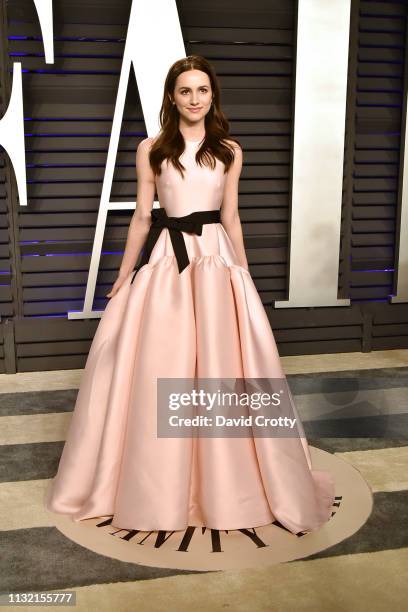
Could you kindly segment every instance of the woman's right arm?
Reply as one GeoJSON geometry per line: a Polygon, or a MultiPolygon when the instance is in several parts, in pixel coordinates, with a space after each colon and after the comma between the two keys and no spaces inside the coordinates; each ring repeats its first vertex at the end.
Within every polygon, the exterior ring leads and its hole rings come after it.
{"type": "Polygon", "coordinates": [[[110,292],[105,296],[110,298],[115,295],[127,277],[133,270],[135,266],[142,248],[144,244],[151,225],[151,210],[153,206],[155,190],[155,181],[154,174],[149,162],[149,152],[152,140],[152,136],[143,140],[139,143],[136,153],[137,193],[136,198],[136,207],[129,226],[125,249],[117,278],[110,292]]]}

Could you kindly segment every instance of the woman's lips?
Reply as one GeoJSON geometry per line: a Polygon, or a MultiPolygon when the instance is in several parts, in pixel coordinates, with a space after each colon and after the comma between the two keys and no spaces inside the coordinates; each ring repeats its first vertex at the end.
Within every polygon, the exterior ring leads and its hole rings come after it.
{"type": "Polygon", "coordinates": [[[201,110],[201,108],[189,108],[188,110],[191,112],[197,112],[201,110]]]}

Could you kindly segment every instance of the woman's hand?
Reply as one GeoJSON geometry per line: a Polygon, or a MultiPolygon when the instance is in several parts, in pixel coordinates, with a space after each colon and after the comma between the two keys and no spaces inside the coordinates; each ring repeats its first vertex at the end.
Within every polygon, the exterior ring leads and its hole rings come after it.
{"type": "Polygon", "coordinates": [[[118,276],[115,282],[112,287],[111,291],[107,294],[106,293],[106,297],[110,298],[114,296],[119,290],[123,284],[126,278],[126,276],[120,276],[122,275],[118,276]]]}

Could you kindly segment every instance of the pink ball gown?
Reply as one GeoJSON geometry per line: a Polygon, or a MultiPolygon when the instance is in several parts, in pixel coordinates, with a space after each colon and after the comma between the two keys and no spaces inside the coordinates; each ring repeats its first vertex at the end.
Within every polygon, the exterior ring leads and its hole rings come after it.
{"type": "MultiPolygon", "coordinates": [[[[58,471],[49,488],[46,506],[49,511],[69,515],[75,521],[95,517],[111,516],[113,526],[131,530],[183,530],[190,526],[203,526],[220,530],[228,530],[261,526],[277,521],[292,533],[317,530],[330,518],[335,492],[333,477],[327,471],[312,469],[309,447],[304,437],[223,437],[157,438],[156,379],[207,377],[285,378],[270,323],[250,273],[239,265],[233,246],[221,222],[216,221],[219,212],[213,212],[200,233],[156,226],[155,240],[147,261],[126,279],[117,294],[110,299],[102,315],[88,355],[58,471]]],[[[163,162],[161,175],[156,178],[157,194],[164,217],[184,217],[196,212],[220,211],[225,180],[224,165],[218,159],[215,169],[200,166],[194,161],[199,142],[186,140],[186,147],[180,159],[186,169],[184,180],[172,165],[163,162]]],[[[149,146],[153,138],[145,138],[139,146],[149,146]]]]}

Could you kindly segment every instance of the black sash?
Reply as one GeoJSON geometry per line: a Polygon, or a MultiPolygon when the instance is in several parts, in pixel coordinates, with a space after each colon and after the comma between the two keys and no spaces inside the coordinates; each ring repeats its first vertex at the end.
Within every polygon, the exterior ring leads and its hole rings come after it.
{"type": "Polygon", "coordinates": [[[174,252],[177,260],[179,272],[180,273],[190,264],[182,232],[193,233],[198,235],[202,235],[202,225],[208,223],[217,223],[221,222],[220,210],[213,210],[197,211],[185,216],[179,217],[168,217],[165,208],[153,208],[151,211],[152,222],[146,239],[140,264],[136,268],[131,281],[132,283],[137,272],[140,268],[148,262],[153,248],[163,228],[168,228],[174,252]]]}

